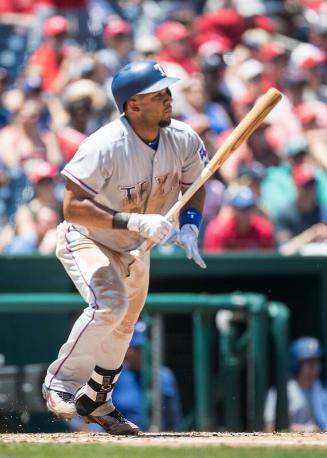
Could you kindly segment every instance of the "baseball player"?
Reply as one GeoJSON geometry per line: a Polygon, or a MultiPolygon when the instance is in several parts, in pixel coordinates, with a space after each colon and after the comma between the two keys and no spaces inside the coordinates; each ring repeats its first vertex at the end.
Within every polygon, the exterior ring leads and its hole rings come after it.
{"type": "Polygon", "coordinates": [[[66,419],[79,415],[87,422],[99,423],[110,434],[138,434],[139,428],[116,410],[112,402],[112,390],[120,374],[123,360],[148,291],[149,271],[149,251],[135,261],[130,252],[146,240],[157,243],[172,239],[185,249],[187,256],[204,269],[205,264],[199,253],[197,239],[204,199],[204,188],[200,189],[181,212],[177,229],[163,216],[203,170],[206,153],[201,139],[189,126],[171,118],[172,99],[169,87],[179,79],[167,76],[161,66],[152,60],[130,63],[115,75],[112,82],[112,93],[121,117],[98,130],[84,141],[74,157],[63,169],[66,182],[63,206],[65,221],[58,226],[57,256],[88,306],[76,321],[66,342],[61,348],[57,359],[49,366],[43,387],[43,395],[51,412],[66,419]]]}

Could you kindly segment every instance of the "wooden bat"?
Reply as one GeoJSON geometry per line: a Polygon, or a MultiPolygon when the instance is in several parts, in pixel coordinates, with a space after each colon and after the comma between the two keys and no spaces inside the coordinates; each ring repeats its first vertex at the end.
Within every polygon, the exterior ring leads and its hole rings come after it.
{"type": "MultiPolygon", "coordinates": [[[[277,89],[271,88],[263,95],[246,115],[234,129],[219,148],[196,180],[166,214],[165,216],[168,220],[173,221],[175,217],[197,191],[222,165],[241,144],[256,130],[266,117],[281,99],[282,95],[277,89]]],[[[137,258],[148,250],[155,244],[148,240],[143,243],[139,249],[131,251],[132,255],[137,258]]]]}

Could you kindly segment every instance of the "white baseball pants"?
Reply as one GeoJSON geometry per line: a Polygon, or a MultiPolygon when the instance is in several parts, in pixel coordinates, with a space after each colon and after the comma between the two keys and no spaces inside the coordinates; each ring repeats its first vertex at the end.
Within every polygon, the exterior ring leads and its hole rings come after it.
{"type": "Polygon", "coordinates": [[[77,389],[88,381],[95,365],[111,370],[116,369],[122,364],[124,358],[133,333],[134,326],[144,305],[148,289],[149,275],[149,253],[144,254],[143,258],[128,267],[127,257],[122,254],[111,251],[102,245],[96,243],[76,230],[72,224],[63,221],[58,227],[57,256],[83,298],[89,304],[76,321],[66,342],[61,348],[57,359],[49,366],[45,381],[46,386],[59,391],[64,391],[74,394],[77,389]]]}

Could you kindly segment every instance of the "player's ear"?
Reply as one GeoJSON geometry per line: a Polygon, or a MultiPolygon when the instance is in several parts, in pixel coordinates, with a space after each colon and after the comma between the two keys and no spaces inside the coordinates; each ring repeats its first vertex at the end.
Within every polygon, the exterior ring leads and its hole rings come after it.
{"type": "Polygon", "coordinates": [[[137,99],[133,97],[131,97],[127,102],[129,110],[132,112],[139,112],[140,110],[140,108],[139,103],[137,99]]]}

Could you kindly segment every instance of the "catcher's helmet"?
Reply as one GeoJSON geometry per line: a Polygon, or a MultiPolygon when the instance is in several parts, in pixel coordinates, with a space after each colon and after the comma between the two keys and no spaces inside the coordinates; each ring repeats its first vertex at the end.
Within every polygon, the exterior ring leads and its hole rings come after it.
{"type": "Polygon", "coordinates": [[[322,346],[318,339],[311,337],[300,337],[293,342],[290,346],[289,351],[289,360],[290,368],[291,372],[296,373],[299,367],[299,363],[304,360],[314,358],[322,358],[324,355],[324,351],[322,346]]]}
{"type": "Polygon", "coordinates": [[[172,84],[179,80],[180,78],[168,77],[162,68],[161,65],[154,61],[138,61],[127,64],[113,78],[111,87],[113,96],[120,113],[124,113],[124,105],[127,100],[134,95],[145,94],[159,91],[170,86],[172,84]]]}

